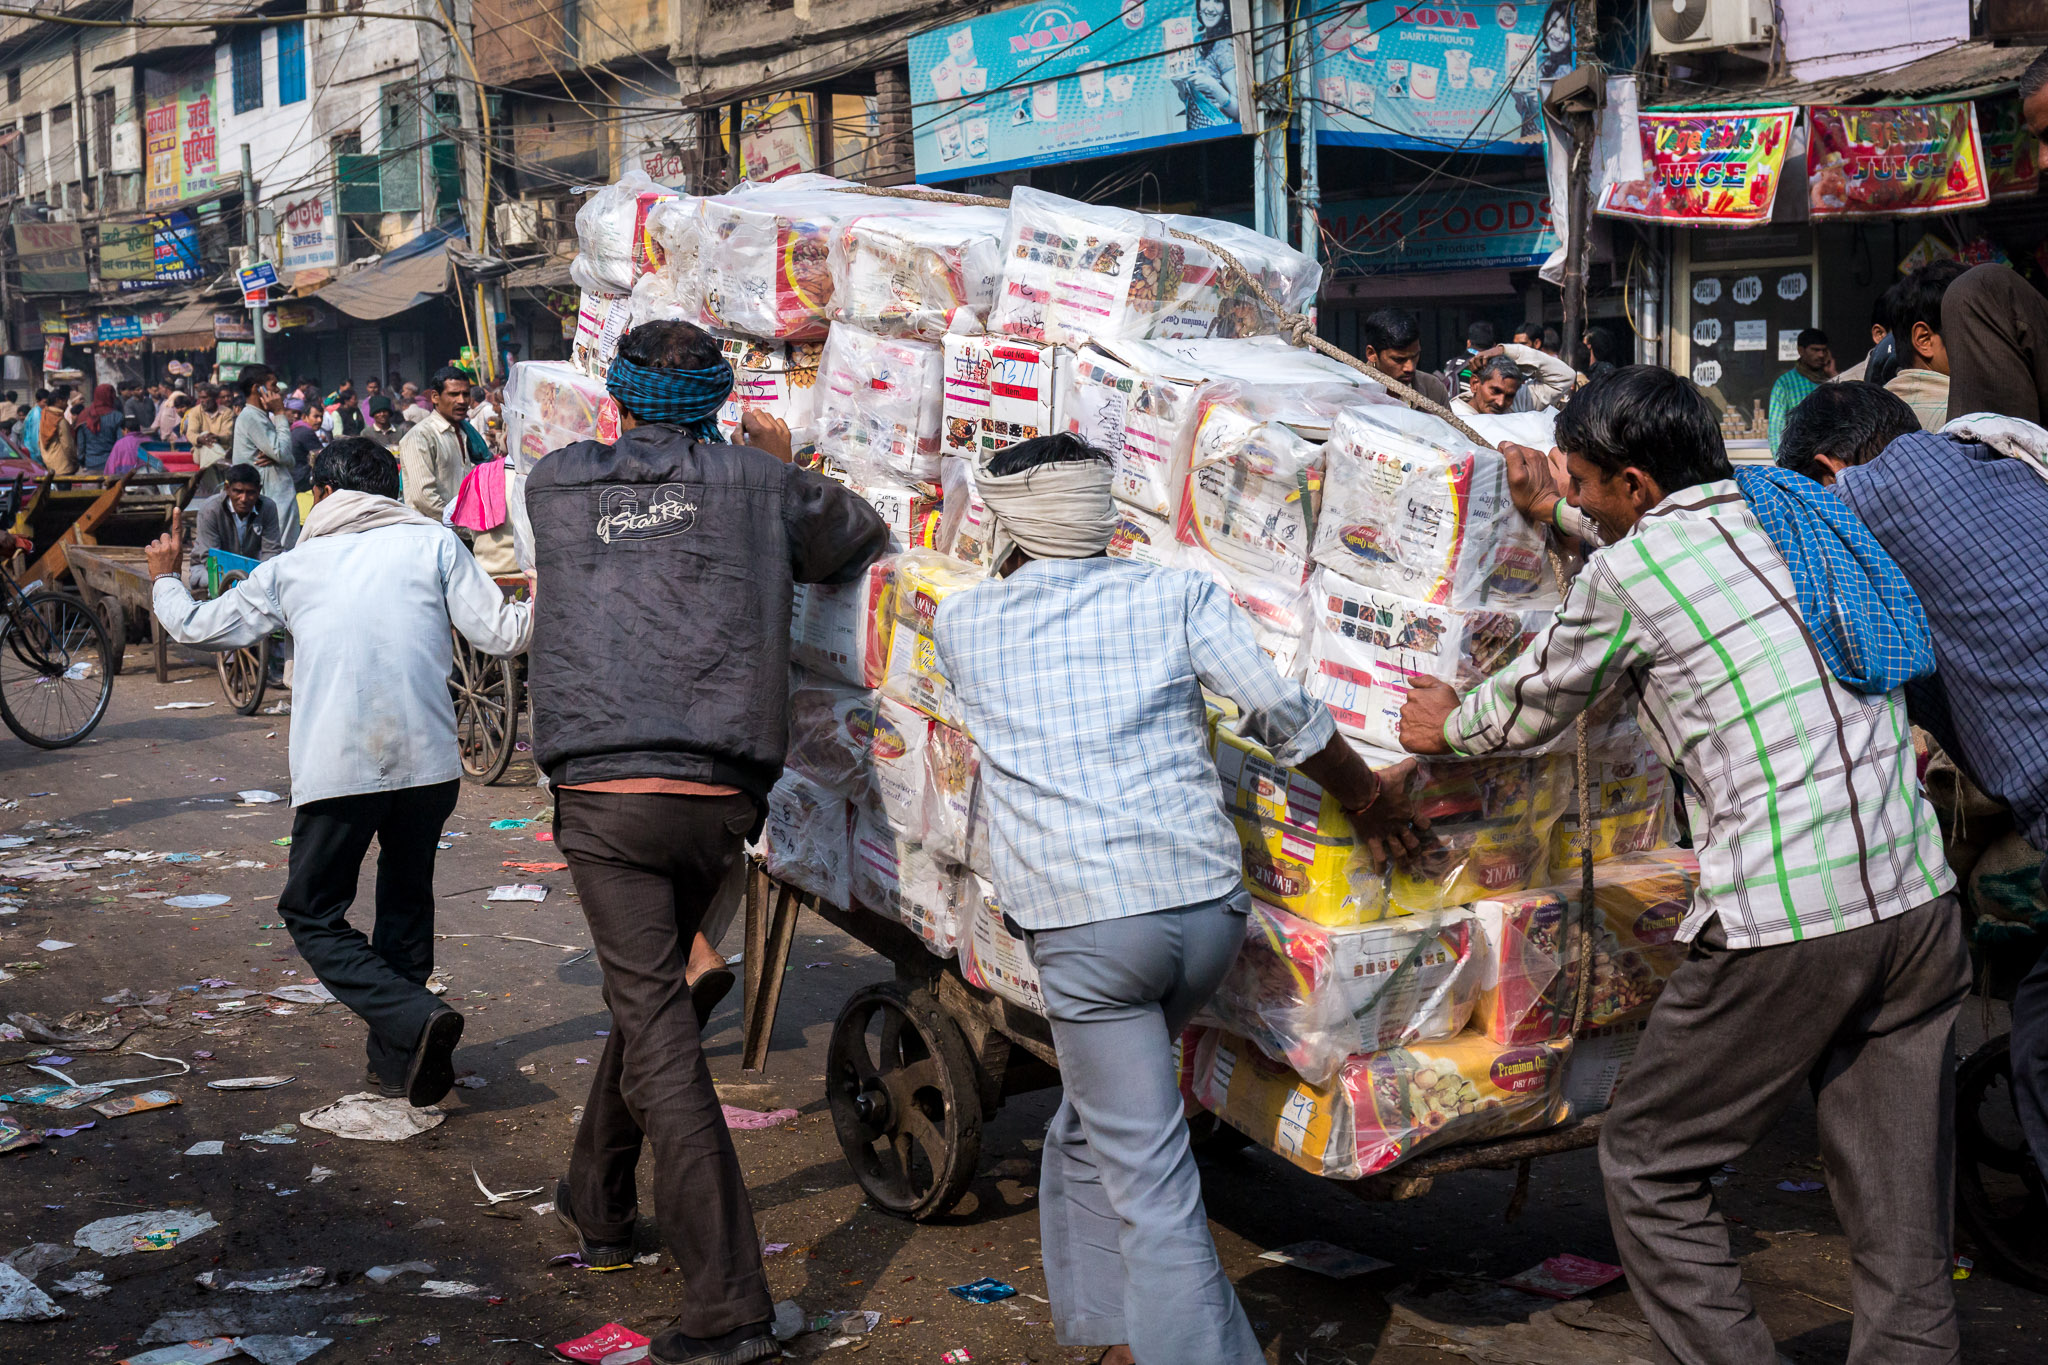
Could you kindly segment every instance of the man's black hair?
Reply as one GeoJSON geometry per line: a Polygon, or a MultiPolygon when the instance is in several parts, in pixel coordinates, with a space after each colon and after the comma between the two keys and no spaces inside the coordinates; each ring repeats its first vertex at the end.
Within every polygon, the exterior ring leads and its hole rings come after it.
{"type": "Polygon", "coordinates": [[[1869,463],[1899,437],[1923,430],[1917,417],[1909,404],[1877,384],[1857,381],[1823,384],[1792,408],[1785,420],[1776,463],[1818,481],[1828,472],[1816,458],[1822,453],[1846,465],[1869,463]]]}
{"type": "Polygon", "coordinates": [[[1467,344],[1476,350],[1482,351],[1489,349],[1496,344],[1496,331],[1492,323],[1482,319],[1469,324],[1466,334],[1467,344]]]}
{"type": "Polygon", "coordinates": [[[1892,330],[1892,317],[1891,308],[1892,290],[1888,289],[1879,294],[1872,304],[1870,312],[1870,322],[1873,327],[1880,327],[1888,332],[1892,330]]]}
{"type": "Polygon", "coordinates": [[[1603,326],[1590,326],[1584,333],[1586,349],[1589,353],[1589,364],[1616,363],[1617,342],[1613,333],[1603,326]]]}
{"type": "Polygon", "coordinates": [[[620,340],[617,354],[644,368],[675,370],[706,369],[724,362],[719,340],[703,329],[683,320],[660,320],[641,324],[627,332],[620,340]]]}
{"type": "Polygon", "coordinates": [[[1716,413],[1702,393],[1686,378],[1661,367],[1629,364],[1601,374],[1576,392],[1557,417],[1553,441],[1568,455],[1578,455],[1610,477],[1631,466],[1649,473],[1666,495],[1705,482],[1733,477],[1716,413]]]}
{"type": "Polygon", "coordinates": [[[1419,343],[1419,329],[1416,316],[1403,309],[1389,307],[1377,310],[1366,317],[1361,324],[1361,335],[1364,347],[1378,352],[1400,350],[1419,343]]]}
{"type": "Polygon", "coordinates": [[[1810,345],[1829,345],[1829,340],[1825,332],[1821,328],[1809,327],[1801,330],[1797,336],[1796,345],[1802,349],[1810,345]]]}
{"type": "Polygon", "coordinates": [[[47,403],[51,396],[51,391],[46,388],[39,388],[35,391],[34,398],[37,403],[47,403]]]}
{"type": "Polygon", "coordinates": [[[1546,326],[1542,329],[1542,348],[1548,351],[1554,352],[1560,347],[1562,340],[1561,332],[1556,327],[1546,326]]]}
{"type": "Polygon", "coordinates": [[[1517,326],[1516,333],[1517,338],[1526,338],[1526,344],[1535,345],[1540,342],[1543,330],[1540,323],[1532,322],[1526,322],[1517,326]]]}
{"type": "Polygon", "coordinates": [[[223,485],[234,485],[239,484],[261,488],[261,478],[259,472],[253,464],[240,463],[232,466],[227,470],[223,485]]]}
{"type": "Polygon", "coordinates": [[[267,366],[252,364],[242,368],[238,377],[237,384],[240,391],[245,397],[252,398],[257,390],[275,378],[275,372],[267,366]]]}
{"type": "Polygon", "coordinates": [[[2022,104],[2032,99],[2048,86],[2048,51],[2043,51],[2034,58],[2019,78],[2017,95],[2022,104]]]}
{"type": "Polygon", "coordinates": [[[1512,378],[1519,384],[1523,379],[1522,372],[1516,362],[1506,354],[1491,357],[1476,368],[1473,373],[1472,381],[1474,385],[1489,378],[1512,378]]]}
{"type": "Polygon", "coordinates": [[[140,420],[133,414],[123,414],[121,421],[121,429],[125,432],[139,432],[141,428],[140,420]]]}
{"type": "Polygon", "coordinates": [[[1089,444],[1073,433],[1058,433],[1022,441],[996,452],[989,460],[986,473],[995,477],[1006,477],[1048,464],[1086,462],[1113,463],[1110,454],[1089,444]]]}
{"type": "Polygon", "coordinates": [[[1909,349],[1915,323],[1925,323],[1936,337],[1941,334],[1941,302],[1946,290],[1969,269],[1957,261],[1936,261],[1920,267],[1909,273],[1895,288],[1890,297],[1894,329],[1909,349]]]}
{"type": "Polygon", "coordinates": [[[397,499],[401,491],[400,467],[390,452],[364,437],[344,437],[319,451],[313,461],[313,482],[316,487],[325,486],[337,491],[354,490],[397,499]]]}
{"type": "Polygon", "coordinates": [[[428,388],[433,393],[441,393],[449,381],[459,379],[467,383],[471,382],[471,376],[467,370],[452,366],[444,366],[434,371],[429,377],[428,388]]]}

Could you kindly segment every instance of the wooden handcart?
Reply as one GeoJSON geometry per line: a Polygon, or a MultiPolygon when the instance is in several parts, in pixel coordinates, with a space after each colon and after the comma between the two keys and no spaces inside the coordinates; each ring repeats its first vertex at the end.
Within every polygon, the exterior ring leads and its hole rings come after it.
{"type": "Polygon", "coordinates": [[[152,605],[153,583],[142,547],[73,543],[60,547],[76,591],[101,622],[109,641],[109,671],[118,675],[135,620],[147,621],[156,679],[160,684],[168,681],[169,639],[154,616],[152,605]]]}
{"type": "MultiPolygon", "coordinates": [[[[498,782],[509,768],[518,748],[519,716],[525,701],[524,656],[497,658],[477,649],[458,631],[453,631],[453,664],[449,685],[455,708],[459,759],[465,779],[485,786],[498,782]]],[[[507,599],[523,598],[528,587],[524,576],[495,579],[507,599]]]]}

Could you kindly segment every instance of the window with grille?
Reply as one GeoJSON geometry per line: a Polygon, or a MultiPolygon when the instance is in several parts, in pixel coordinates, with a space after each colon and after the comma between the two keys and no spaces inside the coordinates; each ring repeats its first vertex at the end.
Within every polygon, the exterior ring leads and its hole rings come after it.
{"type": "Polygon", "coordinates": [[[21,177],[21,159],[24,148],[23,137],[18,134],[10,134],[0,146],[0,198],[14,198],[20,193],[21,177]]]}
{"type": "Polygon", "coordinates": [[[421,110],[418,92],[411,86],[393,84],[381,89],[381,122],[378,161],[378,175],[382,212],[417,212],[422,208],[421,157],[421,110]]]}
{"type": "Polygon", "coordinates": [[[19,67],[7,71],[7,98],[10,103],[17,102],[21,99],[21,75],[19,67]]]}
{"type": "Polygon", "coordinates": [[[261,30],[254,27],[236,28],[231,41],[231,68],[234,112],[239,114],[262,107],[263,99],[261,30]]]}
{"type": "Polygon", "coordinates": [[[307,85],[306,74],[305,27],[302,21],[277,26],[277,61],[278,101],[281,106],[301,102],[306,98],[307,85]]]}
{"type": "Polygon", "coordinates": [[[93,138],[94,167],[98,170],[108,170],[113,157],[113,134],[115,119],[115,93],[111,90],[95,92],[92,98],[93,138]]]}
{"type": "MultiPolygon", "coordinates": [[[[72,125],[72,108],[68,103],[54,107],[50,113],[50,150],[48,163],[51,180],[57,182],[69,180],[76,172],[76,148],[72,125]]],[[[60,195],[58,202],[61,206],[64,201],[60,195]]]]}

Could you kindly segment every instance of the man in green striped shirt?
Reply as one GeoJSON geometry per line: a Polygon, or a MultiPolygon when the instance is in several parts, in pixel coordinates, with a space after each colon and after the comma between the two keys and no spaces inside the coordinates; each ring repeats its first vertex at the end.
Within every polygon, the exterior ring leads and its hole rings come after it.
{"type": "MultiPolygon", "coordinates": [[[[1742,1284],[1708,1177],[1753,1147],[1812,1079],[1828,1181],[1853,1252],[1852,1362],[1954,1362],[1959,1346],[1949,1271],[1953,1151],[1950,1030],[1970,978],[1953,886],[1933,812],[1918,787],[1902,691],[1869,697],[1831,675],[1802,618],[1788,567],[1734,482],[1712,409],[1691,383],[1667,371],[1637,366],[1594,381],[1560,414],[1555,441],[1567,458],[1571,503],[1591,517],[1604,544],[1587,558],[1554,623],[1517,661],[1461,698],[1445,684],[1417,686],[1402,714],[1402,740],[1413,752],[1476,754],[1528,749],[1563,735],[1596,697],[1617,686],[1636,699],[1643,731],[1696,797],[1700,891],[1677,936],[1693,946],[1658,1001],[1601,1137],[1602,1169],[1621,1261],[1666,1358],[1682,1362],[1772,1361],[1775,1349],[1742,1284]]],[[[1525,513],[1550,512],[1532,453],[1509,451],[1525,513]]]]}
{"type": "Polygon", "coordinates": [[[1778,449],[1786,419],[1789,412],[1834,374],[1834,362],[1826,334],[1818,328],[1806,328],[1797,336],[1797,360],[1794,368],[1778,378],[1771,390],[1768,408],[1768,444],[1774,457],[1778,449]]]}

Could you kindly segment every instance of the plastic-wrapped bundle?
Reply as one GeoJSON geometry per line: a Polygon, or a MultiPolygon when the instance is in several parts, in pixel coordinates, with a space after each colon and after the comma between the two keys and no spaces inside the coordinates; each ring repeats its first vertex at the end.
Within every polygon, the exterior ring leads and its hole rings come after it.
{"type": "Polygon", "coordinates": [[[971,739],[962,731],[951,726],[933,724],[928,733],[923,756],[926,770],[923,797],[923,842],[942,858],[962,866],[970,862],[972,822],[979,779],[979,752],[971,739]]]}
{"type": "Polygon", "coordinates": [[[1411,807],[1432,821],[1430,837],[1422,848],[1394,859],[1389,876],[1389,913],[1422,914],[1513,891],[1542,886],[1554,877],[1548,855],[1552,830],[1574,797],[1574,764],[1570,755],[1501,755],[1476,759],[1424,758],[1410,784],[1411,807]]]}
{"type": "Polygon", "coordinates": [[[940,671],[931,629],[940,604],[949,596],[968,589],[984,579],[982,572],[933,551],[913,551],[897,558],[896,597],[896,623],[891,642],[889,664],[882,685],[886,694],[918,709],[943,724],[959,726],[958,704],[949,682],[940,671]]]}
{"type": "Polygon", "coordinates": [[[1284,676],[1299,677],[1314,621],[1315,601],[1304,584],[1290,578],[1259,575],[1225,562],[1197,547],[1180,545],[1176,565],[1208,574],[1230,593],[1232,601],[1249,616],[1256,641],[1284,676]]]}
{"type": "Polygon", "coordinates": [[[849,468],[916,482],[936,482],[940,475],[939,426],[943,353],[937,344],[907,339],[880,337],[843,323],[832,326],[820,363],[816,448],[849,468]]]}
{"type": "Polygon", "coordinates": [[[856,811],[853,828],[851,881],[854,900],[869,910],[893,918],[919,934],[934,953],[943,957],[954,957],[960,937],[959,907],[962,871],[940,861],[930,851],[893,835],[883,823],[865,811],[856,811]]]}
{"type": "MultiPolygon", "coordinates": [[[[685,195],[655,203],[646,216],[645,231],[660,253],[661,261],[653,273],[659,297],[687,321],[698,322],[701,316],[702,290],[699,255],[702,224],[697,197],[685,195]]],[[[635,284],[644,286],[648,276],[635,284]]]]}
{"type": "Polygon", "coordinates": [[[946,454],[966,458],[980,469],[997,450],[1054,431],[1054,400],[1072,356],[1068,349],[1006,337],[947,335],[944,339],[944,377],[941,416],[941,447],[946,454]]]}
{"type": "Polygon", "coordinates": [[[954,509],[946,506],[941,486],[932,483],[903,481],[883,471],[862,467],[843,472],[836,460],[828,460],[822,470],[829,477],[841,477],[848,487],[877,510],[889,532],[888,552],[898,554],[911,550],[938,550],[954,520],[954,509]]]}
{"type": "MultiPolygon", "coordinates": [[[[1160,214],[1157,219],[1168,227],[1193,233],[1226,250],[1289,312],[1304,313],[1319,293],[1323,272],[1322,265],[1283,243],[1254,229],[1226,221],[1175,214],[1160,214]]],[[[1204,302],[1184,299],[1177,310],[1186,326],[1208,311],[1214,318],[1200,335],[1230,339],[1281,332],[1281,320],[1271,315],[1244,284],[1229,277],[1219,264],[1213,309],[1204,302]]]]}
{"type": "Polygon", "coordinates": [[[1246,943],[1203,1012],[1314,1083],[1328,1083],[1351,1055],[1456,1036],[1467,1024],[1479,991],[1478,935],[1470,912],[1459,911],[1341,929],[1322,926],[1256,903],[1248,919],[1246,943]]]}
{"type": "MultiPolygon", "coordinates": [[[[1698,863],[1688,851],[1668,849],[1613,860],[1595,867],[1594,903],[1599,913],[1595,928],[1592,987],[1586,1019],[1588,1027],[1605,1027],[1649,1008],[1689,949],[1677,937],[1698,885],[1698,863]]],[[[1490,1037],[1508,1044],[1548,1039],[1568,1034],[1576,1006],[1578,948],[1564,927],[1579,905],[1580,883],[1569,880],[1549,889],[1478,901],[1473,906],[1484,941],[1481,988],[1474,1025],[1490,1037]]]]}
{"type": "Polygon", "coordinates": [[[639,277],[660,266],[663,251],[648,232],[649,211],[661,202],[680,199],[678,192],[659,185],[641,169],[632,167],[615,183],[598,190],[577,210],[576,221],[579,253],[570,267],[573,280],[585,291],[629,294],[639,277]]]}
{"type": "Polygon", "coordinates": [[[877,802],[871,755],[876,719],[876,700],[871,690],[792,668],[786,768],[845,796],[858,805],[871,807],[877,802]]]}
{"type": "Polygon", "coordinates": [[[836,907],[850,904],[852,808],[846,797],[814,782],[792,770],[785,770],[769,794],[765,822],[756,850],[770,876],[812,893],[836,907]]]}
{"type": "Polygon", "coordinates": [[[1572,1044],[1563,1079],[1563,1096],[1571,1118],[1578,1119],[1606,1110],[1630,1069],[1648,1022],[1647,1010],[1599,1028],[1586,1028],[1572,1044]]]}
{"type": "Polygon", "coordinates": [[[1038,1015],[1045,1013],[1041,981],[1025,940],[1008,930],[991,885],[982,876],[970,873],[963,883],[962,920],[959,954],[962,972],[968,982],[1038,1015]]]}
{"type": "Polygon", "coordinates": [[[934,546],[954,559],[989,572],[995,567],[992,562],[994,523],[976,488],[974,461],[966,458],[947,456],[941,460],[942,508],[950,528],[949,538],[934,546]]]}
{"type": "Polygon", "coordinates": [[[733,391],[716,415],[720,431],[727,441],[736,443],[744,409],[758,408],[789,425],[794,456],[805,457],[816,451],[821,342],[787,342],[737,337],[720,338],[721,351],[736,375],[733,391]]]}
{"type": "Polygon", "coordinates": [[[577,322],[571,348],[572,362],[577,369],[601,381],[607,372],[621,338],[631,325],[633,299],[627,294],[612,295],[585,290],[580,295],[577,322]]]}
{"type": "Polygon", "coordinates": [[[1158,518],[1173,518],[1182,475],[1175,462],[1176,434],[1195,384],[1153,375],[1100,348],[1089,346],[1076,353],[1066,372],[1055,407],[1059,428],[1110,454],[1116,464],[1112,491],[1117,499],[1158,518]]]}
{"type": "Polygon", "coordinates": [[[1509,494],[1504,457],[1469,442],[1438,417],[1396,406],[1358,406],[1339,414],[1326,450],[1328,466],[1322,511],[1313,548],[1314,560],[1353,582],[1431,604],[1463,609],[1490,607],[1501,609],[1553,608],[1559,603],[1542,532],[1516,510],[1509,494]]]}
{"type": "Polygon", "coordinates": [[[957,324],[978,331],[994,296],[1001,267],[1001,240],[1008,218],[1003,209],[942,204],[914,213],[857,216],[841,223],[831,239],[832,317],[878,334],[939,339],[957,324]]]}
{"type": "MultiPolygon", "coordinates": [[[[1592,779],[1589,788],[1593,827],[1592,852],[1596,863],[1670,844],[1673,792],[1669,769],[1639,740],[1625,752],[1592,755],[1592,779]]],[[[1550,858],[1554,876],[1563,877],[1569,868],[1577,866],[1583,849],[1576,804],[1568,803],[1553,833],[1550,858]]]]}
{"type": "Polygon", "coordinates": [[[1246,887],[1260,900],[1322,925],[1343,926],[1378,920],[1386,911],[1386,884],[1383,870],[1369,859],[1337,800],[1300,772],[1283,767],[1262,746],[1222,725],[1215,728],[1213,753],[1228,814],[1240,839],[1246,887]]]}
{"type": "Polygon", "coordinates": [[[523,362],[513,365],[504,392],[503,410],[508,452],[515,466],[524,472],[545,455],[579,441],[615,442],[620,435],[618,406],[602,382],[563,362],[523,362]]]}
{"type": "Polygon", "coordinates": [[[872,807],[893,835],[912,842],[924,842],[927,776],[925,754],[932,725],[929,717],[889,696],[876,693],[870,742],[870,767],[876,799],[872,807]]]}
{"type": "Polygon", "coordinates": [[[851,183],[813,176],[792,189],[789,182],[709,197],[699,202],[699,268],[702,281],[702,323],[715,329],[764,338],[813,339],[824,337],[831,315],[830,238],[838,224],[856,215],[916,212],[917,202],[838,192],[831,186],[851,183]]]}
{"type": "Polygon", "coordinates": [[[1188,468],[1176,525],[1177,537],[1245,571],[1300,582],[1307,578],[1324,477],[1324,451],[1320,440],[1302,435],[1301,426],[1320,419],[1323,435],[1338,406],[1357,397],[1355,391],[1332,386],[1308,393],[1283,394],[1224,381],[1205,386],[1196,397],[1192,416],[1182,430],[1187,449],[1177,460],[1188,468]]]}
{"type": "MultiPolygon", "coordinates": [[[[1431,604],[1350,582],[1324,567],[1310,580],[1317,616],[1309,647],[1306,681],[1309,691],[1330,706],[1340,731],[1377,748],[1400,750],[1399,716],[1414,676],[1437,677],[1463,690],[1510,664],[1553,619],[1550,610],[1465,610],[1431,604]]],[[[1333,516],[1326,505],[1324,528],[1333,516]]]]}
{"type": "Polygon", "coordinates": [[[1109,556],[1165,567],[1177,566],[1180,562],[1179,548],[1168,523],[1158,517],[1146,514],[1127,504],[1118,504],[1117,519],[1107,551],[1109,556]]]}
{"type": "Polygon", "coordinates": [[[886,668],[894,622],[893,591],[895,559],[886,557],[873,562],[856,580],[842,585],[796,584],[793,590],[790,661],[808,670],[847,684],[872,688],[880,686],[886,668]]]}
{"type": "Polygon", "coordinates": [[[1343,1063],[1336,1081],[1315,1086],[1241,1039],[1220,1030],[1205,1033],[1198,1048],[1192,1084],[1197,1102],[1268,1148],[1314,1174],[1350,1180],[1376,1174],[1432,1147],[1498,1138],[1551,1126],[1567,1116],[1561,1081],[1568,1050],[1566,1044],[1501,1045],[1471,1030],[1444,1041],[1424,1042],[1353,1056],[1343,1063]]]}

